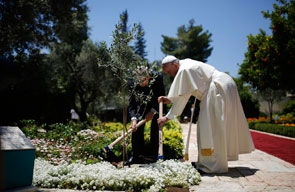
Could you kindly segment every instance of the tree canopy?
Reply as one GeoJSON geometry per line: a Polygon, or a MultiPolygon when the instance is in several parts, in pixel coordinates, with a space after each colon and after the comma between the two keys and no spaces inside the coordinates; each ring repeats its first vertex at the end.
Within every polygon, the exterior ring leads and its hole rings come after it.
{"type": "Polygon", "coordinates": [[[261,91],[266,90],[270,88],[274,90],[283,90],[295,93],[295,85],[294,87],[295,78],[294,74],[295,70],[295,1],[293,0],[289,2],[282,0],[277,1],[282,5],[273,4],[274,11],[270,13],[270,11],[262,12],[265,18],[271,19],[271,24],[270,28],[272,31],[272,35],[267,35],[266,32],[261,29],[259,34],[255,35],[250,34],[248,37],[248,49],[245,54],[245,58],[243,62],[240,66],[239,73],[244,81],[248,82],[255,88],[261,91]]]}
{"type": "Polygon", "coordinates": [[[7,56],[19,56],[22,54],[39,53],[39,50],[48,46],[51,42],[58,41],[76,41],[75,37],[72,34],[76,32],[81,36],[86,32],[87,37],[87,25],[85,25],[85,18],[87,22],[87,6],[83,3],[87,0],[66,0],[62,1],[56,0],[47,1],[37,0],[0,0],[0,42],[1,46],[0,51],[0,55],[7,56]],[[75,26],[72,31],[67,29],[73,25],[75,26]]]}
{"type": "Polygon", "coordinates": [[[138,27],[136,38],[134,49],[136,54],[140,55],[143,59],[147,56],[147,54],[145,50],[146,46],[146,39],[145,41],[144,36],[145,32],[144,31],[141,22],[140,24],[139,22],[138,27]]]}
{"type": "Polygon", "coordinates": [[[42,121],[65,121],[69,115],[69,110],[72,104],[76,100],[72,96],[72,89],[64,89],[61,91],[57,88],[60,84],[67,88],[72,84],[66,78],[72,75],[68,73],[61,78],[55,76],[58,69],[54,67],[53,63],[68,64],[73,64],[80,53],[84,40],[88,39],[87,12],[87,7],[84,0],[66,0],[62,1],[56,0],[47,1],[39,0],[0,0],[0,53],[1,57],[0,74],[0,94],[5,98],[1,101],[3,122],[16,122],[21,119],[34,119],[42,121]],[[52,53],[54,49],[60,51],[55,56],[63,56],[57,58],[53,62],[49,62],[48,57],[48,52],[52,53]]]}
{"type": "Polygon", "coordinates": [[[161,42],[161,48],[162,52],[166,54],[173,55],[180,59],[189,58],[194,59],[200,61],[206,62],[208,57],[210,56],[213,49],[210,45],[211,39],[212,34],[207,31],[203,32],[203,28],[201,25],[197,26],[194,26],[195,21],[194,20],[190,20],[188,26],[183,25],[179,27],[177,33],[177,37],[170,37],[163,35],[162,34],[163,40],[163,42],[161,42]]]}

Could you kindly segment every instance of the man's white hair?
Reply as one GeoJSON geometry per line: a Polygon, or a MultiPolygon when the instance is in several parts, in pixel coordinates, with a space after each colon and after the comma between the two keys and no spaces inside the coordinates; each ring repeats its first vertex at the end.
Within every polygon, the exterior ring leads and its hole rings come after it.
{"type": "Polygon", "coordinates": [[[134,77],[137,82],[140,82],[145,78],[149,76],[149,72],[147,67],[145,66],[137,66],[135,71],[135,75],[134,77]]]}

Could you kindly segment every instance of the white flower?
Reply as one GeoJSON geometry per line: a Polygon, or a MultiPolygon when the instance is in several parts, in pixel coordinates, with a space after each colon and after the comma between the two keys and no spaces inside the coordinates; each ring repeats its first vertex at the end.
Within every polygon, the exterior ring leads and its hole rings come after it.
{"type": "Polygon", "coordinates": [[[83,137],[83,138],[92,140],[92,139],[97,137],[98,135],[98,133],[92,130],[88,129],[84,130],[82,130],[77,133],[77,135],[83,137]]]}
{"type": "Polygon", "coordinates": [[[169,160],[152,164],[146,165],[140,168],[128,168],[126,167],[119,169],[107,162],[101,162],[99,163],[86,165],[85,162],[69,164],[62,160],[59,165],[55,166],[50,164],[47,160],[37,158],[35,162],[33,185],[50,188],[59,187],[69,187],[63,184],[68,184],[73,188],[87,190],[102,190],[106,189],[111,190],[130,190],[135,191],[140,189],[146,189],[149,191],[158,191],[166,186],[181,186],[185,187],[198,184],[200,181],[200,174],[187,162],[181,162],[173,160],[169,160]]]}

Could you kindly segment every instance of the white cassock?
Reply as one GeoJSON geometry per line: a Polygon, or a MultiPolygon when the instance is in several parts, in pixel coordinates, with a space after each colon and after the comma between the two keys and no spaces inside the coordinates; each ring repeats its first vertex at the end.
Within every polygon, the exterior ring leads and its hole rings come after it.
{"type": "Polygon", "coordinates": [[[170,88],[168,97],[173,104],[166,117],[172,119],[177,115],[181,114],[191,94],[200,100],[200,111],[197,125],[198,159],[198,167],[202,170],[208,173],[221,173],[228,172],[228,161],[233,160],[238,160],[238,154],[249,153],[255,149],[246,118],[243,110],[238,92],[235,83],[231,77],[225,73],[220,72],[210,65],[190,59],[180,60],[179,69],[170,88]]]}

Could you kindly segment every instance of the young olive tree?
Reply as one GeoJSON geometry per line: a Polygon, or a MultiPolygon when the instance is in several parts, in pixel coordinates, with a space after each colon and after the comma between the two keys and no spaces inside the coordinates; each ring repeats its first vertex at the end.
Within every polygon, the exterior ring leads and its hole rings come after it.
{"type": "MultiPolygon", "coordinates": [[[[129,101],[128,83],[130,80],[134,80],[135,75],[137,70],[139,66],[148,66],[147,61],[143,60],[140,56],[134,53],[134,51],[130,45],[134,40],[138,38],[138,36],[143,35],[142,33],[136,33],[138,29],[138,25],[135,23],[131,31],[122,32],[122,22],[118,22],[120,23],[115,26],[117,28],[113,31],[112,36],[113,40],[109,49],[104,41],[102,45],[108,53],[109,57],[107,58],[102,57],[98,57],[98,64],[100,67],[104,67],[112,71],[113,75],[118,78],[119,82],[119,90],[115,93],[117,98],[118,103],[121,105],[123,112],[123,135],[125,136],[127,129],[126,124],[127,126],[127,112],[129,101]]],[[[124,139],[123,156],[123,160],[124,162],[127,155],[126,142],[124,139]]],[[[121,16],[121,21],[123,19],[121,16]]]]}

